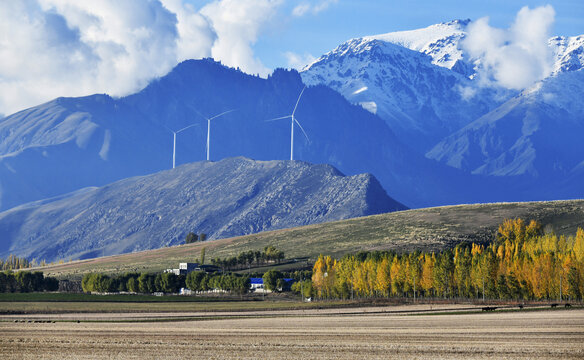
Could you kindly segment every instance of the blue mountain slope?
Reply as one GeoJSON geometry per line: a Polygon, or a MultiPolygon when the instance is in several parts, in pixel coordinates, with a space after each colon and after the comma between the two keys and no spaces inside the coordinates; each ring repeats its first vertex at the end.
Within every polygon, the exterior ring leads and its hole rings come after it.
{"type": "MultiPolygon", "coordinates": [[[[178,130],[192,124],[199,124],[178,134],[176,150],[177,165],[205,159],[207,124],[206,118],[231,109],[236,110],[212,121],[211,134],[211,161],[239,155],[261,160],[288,159],[290,150],[290,119],[266,123],[267,119],[291,114],[297,99],[304,86],[298,72],[278,70],[268,79],[254,77],[223,66],[211,60],[181,62],[172,72],[156,81],[137,94],[119,99],[98,95],[82,98],[59,99],[9,116],[0,122],[0,209],[7,209],[22,203],[54,196],[88,186],[100,186],[125,177],[147,174],[170,168],[172,164],[173,135],[169,129],[178,130]]],[[[330,163],[346,174],[374,173],[387,191],[402,202],[411,206],[433,205],[463,201],[465,195],[443,190],[453,184],[464,182],[462,173],[413,152],[397,138],[382,120],[358,106],[349,104],[341,95],[324,86],[316,86],[305,89],[296,113],[310,140],[304,137],[299,128],[295,128],[295,159],[318,163],[330,163]]]]}
{"type": "Polygon", "coordinates": [[[560,74],[544,80],[524,91],[498,108],[444,139],[429,152],[428,156],[454,167],[475,173],[501,177],[506,176],[528,175],[537,181],[552,183],[557,180],[569,178],[577,173],[584,158],[584,143],[581,136],[584,131],[584,121],[581,97],[584,92],[584,69],[560,74]]]}
{"type": "MultiPolygon", "coordinates": [[[[298,73],[294,71],[276,70],[267,80],[248,75],[210,60],[191,60],[179,64],[173,71],[134,95],[119,99],[98,95],[82,98],[58,99],[0,120],[0,211],[27,202],[55,196],[89,186],[99,186],[131,176],[149,174],[172,167],[173,134],[169,129],[176,130],[197,124],[177,135],[176,160],[178,165],[206,159],[207,118],[231,109],[236,110],[212,121],[211,134],[211,161],[239,155],[259,160],[290,159],[290,119],[269,122],[265,120],[290,115],[304,86],[298,73]]],[[[306,131],[309,140],[295,127],[294,159],[317,163],[331,164],[347,175],[373,173],[390,196],[408,206],[419,207],[460,203],[554,199],[560,196],[553,191],[542,192],[553,184],[524,176],[512,177],[494,177],[483,173],[472,175],[464,169],[457,169],[424,156],[410,148],[410,138],[396,136],[382,119],[359,106],[350,104],[343,96],[327,87],[319,85],[306,88],[298,106],[296,117],[306,131]]],[[[576,191],[562,194],[568,197],[582,197],[581,190],[569,186],[576,191]]]]}

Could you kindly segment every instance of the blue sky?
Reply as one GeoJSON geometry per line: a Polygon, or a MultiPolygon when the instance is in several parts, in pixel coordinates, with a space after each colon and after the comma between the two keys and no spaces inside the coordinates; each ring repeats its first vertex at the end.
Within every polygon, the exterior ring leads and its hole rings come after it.
{"type": "Polygon", "coordinates": [[[122,96],[138,91],[154,78],[163,76],[182,60],[212,57],[229,66],[241,68],[245,72],[266,76],[277,67],[299,67],[327,52],[350,38],[424,27],[456,19],[477,19],[488,16],[492,27],[509,29],[521,7],[535,8],[550,4],[555,9],[555,19],[549,35],[584,35],[584,0],[540,1],[488,0],[448,1],[314,0],[33,0],[0,0],[0,117],[60,96],[81,96],[99,93],[122,96]]]}

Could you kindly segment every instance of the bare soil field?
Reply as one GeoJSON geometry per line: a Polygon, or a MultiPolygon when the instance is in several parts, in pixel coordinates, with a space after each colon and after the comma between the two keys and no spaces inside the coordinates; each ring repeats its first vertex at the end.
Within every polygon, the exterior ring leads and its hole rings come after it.
{"type": "MultiPolygon", "coordinates": [[[[75,307],[79,312],[67,311],[57,311],[53,308],[47,312],[41,311],[42,305],[33,312],[0,312],[0,321],[32,322],[37,321],[80,321],[103,322],[138,321],[175,321],[208,319],[278,317],[319,317],[349,315],[378,315],[382,314],[407,315],[435,314],[470,312],[481,312],[482,305],[462,304],[418,304],[352,307],[350,303],[346,303],[342,306],[328,306],[336,303],[304,303],[305,308],[289,308],[273,306],[281,303],[275,302],[271,304],[259,304],[260,306],[252,307],[246,306],[249,304],[226,303],[221,307],[203,307],[199,306],[183,309],[175,307],[162,308],[148,304],[147,308],[137,304],[115,308],[115,304],[110,304],[106,307],[99,307],[107,311],[87,311],[82,308],[75,307]]],[[[538,309],[535,305],[532,309],[538,309]]]]}
{"type": "Polygon", "coordinates": [[[0,323],[0,357],[4,359],[111,359],[178,359],[187,358],[210,359],[450,359],[584,359],[584,309],[428,315],[410,315],[403,313],[377,311],[371,310],[355,309],[345,314],[342,309],[327,309],[325,315],[313,309],[308,314],[305,310],[289,311],[256,317],[189,321],[145,322],[132,321],[128,322],[61,322],[49,323],[15,322],[4,317],[0,323]]]}

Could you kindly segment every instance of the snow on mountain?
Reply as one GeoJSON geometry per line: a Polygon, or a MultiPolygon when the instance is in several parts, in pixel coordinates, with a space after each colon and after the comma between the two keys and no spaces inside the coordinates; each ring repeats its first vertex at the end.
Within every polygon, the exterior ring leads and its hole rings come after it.
{"type": "MultiPolygon", "coordinates": [[[[425,153],[444,138],[491,111],[513,97],[518,92],[494,87],[485,87],[475,80],[475,66],[481,59],[468,58],[460,43],[465,37],[470,20],[457,20],[434,25],[422,29],[403,31],[352,39],[316,60],[302,71],[303,80],[309,84],[324,84],[338,91],[350,101],[380,116],[400,138],[406,138],[413,148],[425,153]]],[[[571,37],[554,37],[549,40],[550,51],[553,55],[552,77],[563,72],[574,71],[584,67],[584,36],[571,37]]]]}
{"type": "Polygon", "coordinates": [[[351,102],[360,105],[381,117],[400,138],[407,138],[412,147],[424,153],[444,137],[459,129],[497,106],[509,95],[504,89],[480,88],[474,87],[469,77],[472,72],[472,66],[465,62],[459,44],[468,21],[454,21],[449,23],[434,25],[424,29],[379,35],[349,40],[321,57],[302,71],[303,80],[308,84],[324,84],[338,91],[351,102]]]}
{"type": "Polygon", "coordinates": [[[477,174],[503,176],[529,175],[536,178],[564,177],[576,171],[584,160],[584,143],[581,139],[581,135],[584,131],[584,105],[581,100],[584,95],[584,68],[576,71],[564,71],[539,82],[491,112],[446,138],[428,152],[427,156],[457,168],[477,174]]]}
{"type": "Polygon", "coordinates": [[[549,45],[553,54],[553,70],[550,76],[519,93],[497,108],[441,141],[426,156],[454,167],[477,174],[500,176],[510,176],[527,175],[536,178],[555,176],[568,177],[575,173],[584,160],[584,147],[578,136],[584,129],[584,105],[581,100],[584,96],[584,36],[566,37],[557,37],[549,39],[549,45]]]}
{"type": "Polygon", "coordinates": [[[369,174],[345,176],[329,165],[314,165],[298,161],[255,161],[244,158],[230,158],[217,162],[201,162],[188,164],[151,175],[126,179],[98,188],[90,188],[53,199],[26,204],[0,213],[0,259],[10,254],[52,261],[72,258],[76,259],[152,249],[183,243],[188,232],[207,233],[209,240],[303,225],[369,215],[405,209],[403,205],[388,197],[378,181],[369,174]]]}
{"type": "Polygon", "coordinates": [[[364,41],[379,40],[397,45],[431,56],[433,64],[450,69],[454,69],[458,61],[463,61],[463,53],[459,45],[460,41],[464,38],[466,27],[471,21],[470,20],[456,20],[446,23],[435,24],[426,28],[406,31],[402,31],[363,37],[364,41]]]}
{"type": "Polygon", "coordinates": [[[551,38],[549,41],[549,46],[553,49],[554,57],[554,63],[552,75],[555,75],[562,72],[576,71],[580,69],[584,68],[584,35],[572,37],[563,37],[559,36],[551,38]]]}
{"type": "Polygon", "coordinates": [[[584,160],[584,149],[576,134],[582,134],[583,115],[584,81],[581,74],[584,68],[584,36],[551,38],[548,42],[550,49],[551,73],[549,77],[522,91],[512,91],[479,82],[475,76],[480,59],[470,58],[461,45],[470,22],[457,20],[420,29],[351,39],[321,57],[302,71],[303,80],[310,84],[324,84],[338,91],[352,103],[357,104],[380,116],[400,139],[430,158],[466,172],[486,177],[480,181],[501,179],[506,185],[489,184],[483,190],[490,193],[489,185],[502,191],[507,187],[516,187],[516,192],[537,194],[543,198],[580,197],[584,195],[573,183],[580,182],[584,160]]]}

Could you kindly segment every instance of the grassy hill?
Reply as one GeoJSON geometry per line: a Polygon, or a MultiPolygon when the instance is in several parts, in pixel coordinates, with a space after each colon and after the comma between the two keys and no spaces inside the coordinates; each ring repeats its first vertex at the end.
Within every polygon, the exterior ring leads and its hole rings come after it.
{"type": "Polygon", "coordinates": [[[542,223],[547,231],[553,231],[559,234],[575,234],[577,227],[584,227],[584,200],[462,205],[410,210],[288,229],[193,244],[177,246],[142,252],[78,261],[41,268],[45,273],[52,276],[79,278],[85,272],[97,272],[114,273],[132,271],[155,271],[178,266],[178,262],[196,262],[200,255],[201,249],[205,246],[207,263],[212,258],[233,256],[242,251],[263,249],[266,245],[272,245],[284,251],[287,258],[308,258],[313,259],[322,253],[337,256],[362,250],[384,250],[407,251],[416,249],[428,251],[434,251],[453,246],[463,241],[487,242],[492,240],[498,226],[504,219],[519,217],[528,220],[535,219],[542,223]]]}

